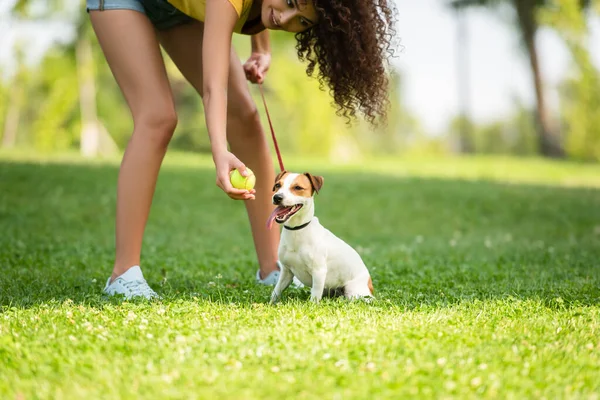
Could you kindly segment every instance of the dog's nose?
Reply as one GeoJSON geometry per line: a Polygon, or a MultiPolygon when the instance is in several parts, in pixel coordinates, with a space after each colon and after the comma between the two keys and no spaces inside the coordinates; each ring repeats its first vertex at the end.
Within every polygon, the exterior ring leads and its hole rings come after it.
{"type": "Polygon", "coordinates": [[[279,193],[278,193],[273,196],[273,204],[278,205],[282,202],[283,198],[283,195],[279,193]]]}

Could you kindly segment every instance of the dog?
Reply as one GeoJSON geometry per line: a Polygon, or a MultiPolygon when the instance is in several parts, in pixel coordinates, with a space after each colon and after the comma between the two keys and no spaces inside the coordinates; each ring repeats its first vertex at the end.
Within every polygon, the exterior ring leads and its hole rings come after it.
{"type": "Polygon", "coordinates": [[[285,289],[290,285],[294,276],[306,286],[311,287],[311,301],[318,303],[324,295],[334,296],[342,295],[349,299],[363,298],[370,300],[374,297],[374,290],[369,272],[359,254],[350,246],[321,225],[315,214],[314,197],[324,185],[324,178],[307,173],[301,174],[282,171],[275,179],[273,190],[272,203],[277,206],[267,221],[268,230],[272,228],[274,222],[284,225],[278,250],[281,271],[278,281],[271,295],[271,304],[276,303],[285,289]]]}

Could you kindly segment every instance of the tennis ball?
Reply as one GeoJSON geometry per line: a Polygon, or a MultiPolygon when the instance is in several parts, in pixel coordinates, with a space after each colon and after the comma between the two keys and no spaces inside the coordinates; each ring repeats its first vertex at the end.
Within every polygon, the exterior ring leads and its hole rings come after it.
{"type": "Polygon", "coordinates": [[[241,175],[239,171],[235,169],[230,172],[230,181],[233,187],[237,189],[244,189],[249,190],[253,189],[256,181],[256,178],[253,172],[250,168],[246,168],[247,173],[248,171],[249,176],[245,177],[241,175]]]}

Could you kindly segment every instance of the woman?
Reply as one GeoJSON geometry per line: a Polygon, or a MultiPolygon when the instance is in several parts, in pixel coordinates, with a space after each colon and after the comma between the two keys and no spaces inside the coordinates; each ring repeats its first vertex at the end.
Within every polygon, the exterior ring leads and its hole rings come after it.
{"type": "Polygon", "coordinates": [[[316,69],[319,80],[330,88],[340,116],[354,117],[358,110],[371,122],[384,115],[387,104],[387,81],[385,65],[392,39],[394,19],[392,6],[384,0],[86,0],[93,27],[107,61],[131,111],[134,129],[120,168],[117,193],[116,232],[116,256],[113,272],[104,289],[105,293],[151,298],[157,295],[147,284],[139,267],[143,233],[148,216],[159,169],[177,122],[173,99],[159,45],[163,47],[185,77],[202,97],[218,185],[231,199],[247,200],[246,205],[260,268],[256,275],[258,283],[275,284],[278,276],[277,255],[279,232],[266,230],[265,223],[272,210],[270,194],[274,171],[266,139],[246,81],[262,82],[270,63],[268,30],[281,30],[296,33],[298,57],[308,62],[307,73],[312,76],[316,69]],[[251,191],[234,189],[229,182],[229,172],[237,168],[244,175],[247,164],[257,175],[257,188],[251,191]],[[252,55],[242,67],[230,43],[233,33],[252,35],[252,55]]]}

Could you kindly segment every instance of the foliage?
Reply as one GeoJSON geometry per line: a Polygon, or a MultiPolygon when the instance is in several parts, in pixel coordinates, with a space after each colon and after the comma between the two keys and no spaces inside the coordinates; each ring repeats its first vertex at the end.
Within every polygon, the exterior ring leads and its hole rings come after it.
{"type": "MultiPolygon", "coordinates": [[[[537,112],[536,125],[538,133],[539,150],[542,154],[550,156],[563,156],[563,146],[555,131],[547,110],[545,91],[537,53],[536,34],[540,26],[544,21],[542,15],[546,13],[555,15],[553,27],[563,24],[569,24],[568,19],[575,19],[584,20],[584,11],[592,6],[592,0],[568,0],[570,13],[568,17],[556,12],[557,8],[555,0],[451,0],[447,3],[455,8],[460,9],[470,7],[485,7],[497,13],[509,8],[513,11],[515,26],[521,37],[523,46],[527,51],[535,89],[537,104],[537,112]]],[[[580,132],[573,131],[568,133],[567,140],[570,152],[573,153],[573,147],[590,144],[587,131],[592,124],[580,124],[580,132]]],[[[575,128],[573,122],[579,117],[590,120],[585,114],[589,111],[594,111],[595,105],[584,99],[585,95],[577,96],[583,103],[572,106],[578,109],[578,112],[567,111],[571,116],[571,129],[575,128]]],[[[579,50],[580,56],[577,61],[588,73],[597,74],[589,58],[589,53],[580,46],[579,50]]],[[[490,133],[492,141],[499,134],[498,129],[492,129],[490,133]]],[[[592,91],[596,88],[585,88],[592,91]]]]}
{"type": "Polygon", "coordinates": [[[571,54],[573,63],[573,70],[571,76],[562,84],[562,115],[567,133],[566,147],[569,154],[574,158],[585,160],[600,161],[600,72],[595,67],[592,61],[588,43],[589,35],[589,29],[585,16],[578,12],[578,0],[555,0],[555,7],[548,9],[543,16],[547,24],[553,27],[566,44],[571,54]]]}
{"type": "MultiPolygon", "coordinates": [[[[462,146],[456,146],[462,125],[459,117],[451,123],[446,135],[431,137],[404,102],[402,71],[393,71],[389,125],[374,131],[361,122],[347,125],[345,120],[336,116],[329,92],[320,88],[316,80],[305,77],[304,66],[297,60],[293,35],[275,31],[271,36],[273,52],[273,62],[264,87],[275,130],[283,152],[287,155],[308,154],[333,160],[349,160],[367,155],[390,155],[403,153],[434,154],[460,150],[462,146]]],[[[42,151],[58,151],[77,148],[80,143],[81,122],[75,49],[76,43],[62,43],[52,48],[38,66],[30,69],[23,63],[12,81],[0,83],[0,128],[4,129],[9,104],[18,104],[17,145],[42,151]]],[[[562,135],[570,157],[587,160],[598,160],[599,146],[598,114],[600,97],[598,72],[590,60],[589,49],[586,44],[587,31],[578,0],[555,2],[548,0],[536,0],[536,22],[549,27],[565,39],[573,56],[573,71],[561,88],[562,135]],[[571,7],[570,11],[561,12],[566,7],[571,7]]],[[[92,42],[98,118],[121,149],[127,145],[133,126],[128,108],[98,45],[82,0],[18,0],[12,17],[42,25],[49,20],[59,20],[73,27],[77,40],[88,39],[92,42]]],[[[474,151],[479,153],[530,154],[538,151],[539,141],[534,135],[534,111],[517,104],[514,114],[471,129],[474,151]]],[[[179,124],[170,145],[171,149],[206,153],[210,150],[200,98],[165,54],[165,59],[179,118],[179,124]]],[[[453,5],[488,5],[501,15],[511,6],[510,0],[456,0],[453,5]]],[[[235,35],[234,44],[242,63],[250,53],[249,38],[235,35]]],[[[266,135],[269,131],[258,87],[250,84],[251,92],[263,119],[266,135]]]]}
{"type": "Polygon", "coordinates": [[[515,112],[507,117],[486,123],[477,124],[463,116],[457,116],[449,123],[449,140],[455,147],[462,140],[467,140],[471,144],[473,153],[482,154],[499,154],[532,155],[537,153],[537,143],[534,119],[534,112],[516,100],[515,112]],[[462,135],[466,125],[468,138],[462,135]]]}
{"type": "Polygon", "coordinates": [[[78,94],[77,75],[74,64],[61,53],[51,52],[45,59],[41,67],[46,73],[38,75],[40,93],[29,98],[29,109],[32,123],[30,127],[34,148],[44,151],[69,149],[78,138],[80,125],[78,117],[78,94]]]}
{"type": "MultiPolygon", "coordinates": [[[[303,66],[297,59],[293,34],[272,33],[271,37],[273,52],[273,61],[265,85],[268,103],[283,150],[287,152],[310,153],[326,157],[337,153],[349,145],[353,149],[352,154],[372,137],[381,136],[380,132],[365,131],[346,125],[344,120],[336,116],[329,93],[320,89],[316,80],[306,77],[303,66]]],[[[58,150],[77,147],[79,143],[80,116],[77,108],[77,79],[74,43],[70,43],[65,46],[58,46],[46,56],[41,67],[34,71],[35,79],[26,86],[28,101],[26,105],[19,129],[22,145],[35,147],[40,150],[58,150]]],[[[128,142],[132,129],[132,123],[129,111],[90,27],[89,20],[82,6],[79,14],[69,15],[80,37],[88,37],[92,42],[97,92],[96,96],[98,117],[118,145],[123,149],[128,142]]],[[[179,123],[170,147],[174,149],[206,152],[210,150],[200,97],[181,75],[168,56],[164,54],[178,112],[179,123]]],[[[234,42],[242,63],[249,55],[249,37],[235,35],[234,42]]],[[[20,1],[15,11],[24,18],[33,16],[30,1],[20,1]]],[[[66,12],[63,4],[59,1],[52,10],[58,16],[64,17],[66,12]]],[[[260,112],[264,114],[258,90],[254,85],[252,92],[260,112]]],[[[389,129],[398,132],[399,128],[390,124],[389,129]]],[[[264,128],[268,133],[268,126],[265,119],[264,128]]]]}

